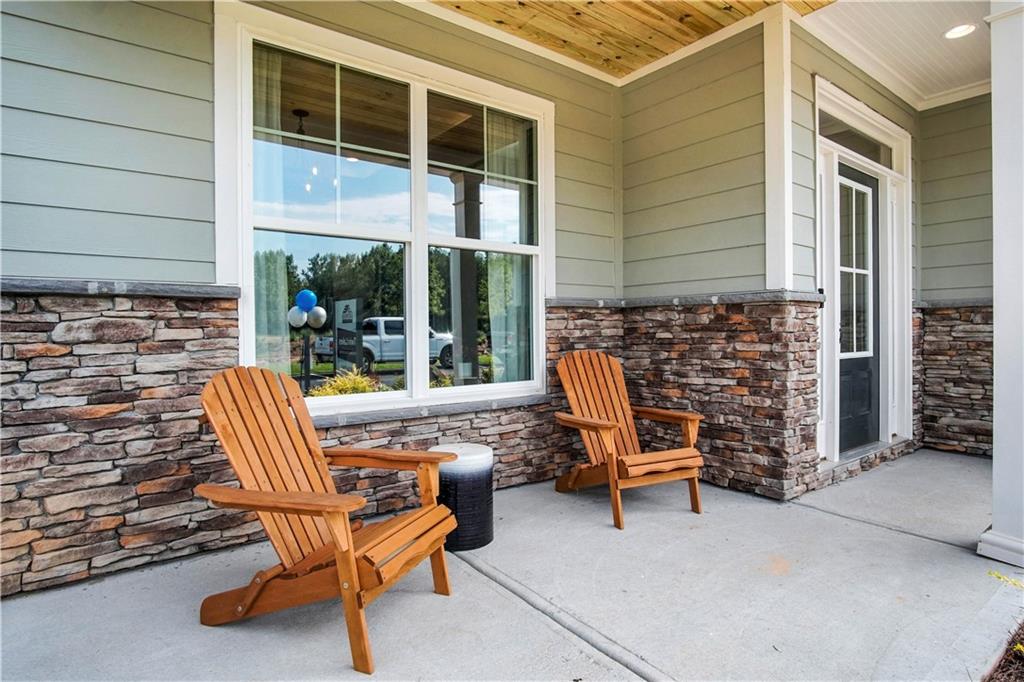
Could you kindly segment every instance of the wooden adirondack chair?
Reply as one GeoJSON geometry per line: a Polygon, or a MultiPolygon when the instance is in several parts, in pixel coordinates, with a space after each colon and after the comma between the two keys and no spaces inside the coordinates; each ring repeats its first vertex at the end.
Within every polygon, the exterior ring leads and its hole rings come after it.
{"type": "Polygon", "coordinates": [[[556,491],[563,492],[606,483],[610,489],[614,526],[623,530],[623,520],[620,490],[678,480],[688,480],[691,508],[696,513],[702,513],[699,489],[699,471],[704,462],[696,446],[699,423],[704,417],[693,413],[655,408],[630,406],[621,363],[605,353],[596,351],[574,351],[563,356],[558,363],[557,370],[573,414],[555,413],[558,423],[579,430],[589,458],[589,463],[576,465],[571,471],[556,480],[556,491]],[[682,431],[682,448],[645,453],[641,453],[634,418],[679,424],[682,431]]]}
{"type": "Polygon", "coordinates": [[[241,489],[203,483],[195,491],[218,506],[256,511],[281,562],[255,574],[249,585],[207,597],[202,604],[199,621],[206,625],[219,625],[261,614],[340,596],[343,605],[354,668],[367,674],[374,672],[364,608],[429,555],[435,593],[450,595],[444,544],[446,535],[457,526],[450,509],[436,502],[439,463],[456,459],[452,453],[337,448],[321,449],[298,384],[286,375],[255,367],[238,367],[218,373],[203,390],[201,398],[206,418],[216,433],[241,484],[241,489]],[[422,507],[364,527],[359,520],[350,523],[349,513],[366,505],[360,496],[338,494],[327,466],[367,467],[416,471],[422,507]]]}

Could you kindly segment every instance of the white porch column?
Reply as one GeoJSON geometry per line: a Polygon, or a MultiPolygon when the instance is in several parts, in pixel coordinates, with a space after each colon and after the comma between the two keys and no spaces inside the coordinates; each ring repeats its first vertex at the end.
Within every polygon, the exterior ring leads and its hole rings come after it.
{"type": "Polygon", "coordinates": [[[1020,275],[1024,259],[1024,96],[1024,1],[1009,2],[991,2],[991,14],[986,20],[991,26],[992,109],[994,348],[993,505],[992,526],[980,538],[977,553],[1024,568],[1024,281],[1020,275]]]}

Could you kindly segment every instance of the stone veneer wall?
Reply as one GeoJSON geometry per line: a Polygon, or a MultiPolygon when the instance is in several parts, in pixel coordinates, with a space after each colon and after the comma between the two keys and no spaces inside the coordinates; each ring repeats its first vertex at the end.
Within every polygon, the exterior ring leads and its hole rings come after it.
{"type": "Polygon", "coordinates": [[[993,311],[991,305],[959,305],[955,306],[924,306],[920,310],[922,328],[921,355],[921,397],[922,444],[927,447],[979,455],[992,455],[993,368],[993,311]]]}
{"type": "MultiPolygon", "coordinates": [[[[798,496],[817,484],[819,455],[816,448],[816,427],[818,412],[816,351],[818,347],[818,302],[791,301],[626,308],[624,355],[632,397],[638,404],[696,411],[706,416],[700,431],[699,446],[706,458],[702,477],[716,484],[784,500],[798,496]]],[[[678,429],[652,424],[641,430],[647,445],[655,448],[678,447],[678,429]]]]}
{"type": "MultiPolygon", "coordinates": [[[[126,296],[4,295],[1,300],[3,429],[0,462],[2,501],[2,593],[8,594],[62,584],[139,565],[264,538],[260,524],[251,513],[215,509],[192,492],[198,482],[232,482],[233,475],[213,436],[199,428],[199,391],[214,372],[237,363],[237,306],[235,300],[126,296]]],[[[471,440],[495,447],[497,487],[549,479],[566,470],[582,449],[573,433],[556,426],[550,413],[564,404],[553,378],[549,398],[530,405],[321,428],[324,444],[423,448],[447,441],[471,440]]],[[[574,348],[600,348],[618,354],[622,346],[622,309],[548,309],[548,373],[559,355],[574,348]]],[[[408,472],[339,469],[336,476],[340,489],[369,497],[365,515],[396,510],[415,502],[416,492],[408,472]]]]}

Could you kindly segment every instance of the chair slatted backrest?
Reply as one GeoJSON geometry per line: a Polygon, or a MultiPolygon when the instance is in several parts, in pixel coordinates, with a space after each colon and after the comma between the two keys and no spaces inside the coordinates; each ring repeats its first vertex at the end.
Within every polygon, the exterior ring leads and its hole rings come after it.
{"type": "MultiPolygon", "coordinates": [[[[298,384],[288,376],[257,367],[237,367],[217,373],[202,391],[201,399],[204,410],[243,488],[249,490],[336,493],[334,485],[298,384]]],[[[330,541],[330,534],[322,518],[278,513],[260,512],[259,517],[270,540],[286,568],[290,567],[312,552],[330,541]]]]}
{"type": "MultiPolygon", "coordinates": [[[[599,419],[616,423],[620,426],[615,433],[615,444],[619,455],[640,454],[640,448],[621,363],[616,359],[603,352],[585,350],[570,352],[558,361],[557,371],[563,385],[572,413],[580,417],[599,419]]],[[[581,430],[581,436],[592,464],[603,464],[606,460],[606,452],[597,434],[581,430]]]]}

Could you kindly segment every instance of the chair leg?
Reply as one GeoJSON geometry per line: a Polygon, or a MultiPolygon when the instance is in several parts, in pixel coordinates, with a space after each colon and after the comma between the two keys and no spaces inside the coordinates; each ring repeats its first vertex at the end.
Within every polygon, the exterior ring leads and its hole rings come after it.
{"type": "Polygon", "coordinates": [[[621,492],[619,488],[617,479],[614,478],[609,481],[609,486],[611,501],[613,520],[615,527],[620,530],[624,530],[623,514],[621,496],[621,492]]]}
{"type": "Polygon", "coordinates": [[[699,479],[695,477],[688,480],[689,486],[689,492],[692,511],[698,514],[702,514],[702,508],[699,487],[699,479]]]}
{"type": "Polygon", "coordinates": [[[353,665],[356,670],[371,675],[374,668],[365,615],[363,597],[360,591],[359,575],[356,566],[351,532],[347,513],[325,513],[324,518],[334,541],[337,573],[347,629],[353,665]]]}
{"type": "Polygon", "coordinates": [[[342,589],[342,598],[353,665],[356,670],[363,673],[371,674],[375,671],[370,646],[364,608],[359,605],[357,597],[353,591],[342,589]]]}
{"type": "Polygon", "coordinates": [[[431,567],[434,587],[434,593],[442,595],[449,596],[451,591],[448,574],[447,563],[443,545],[430,554],[431,567]]]}

